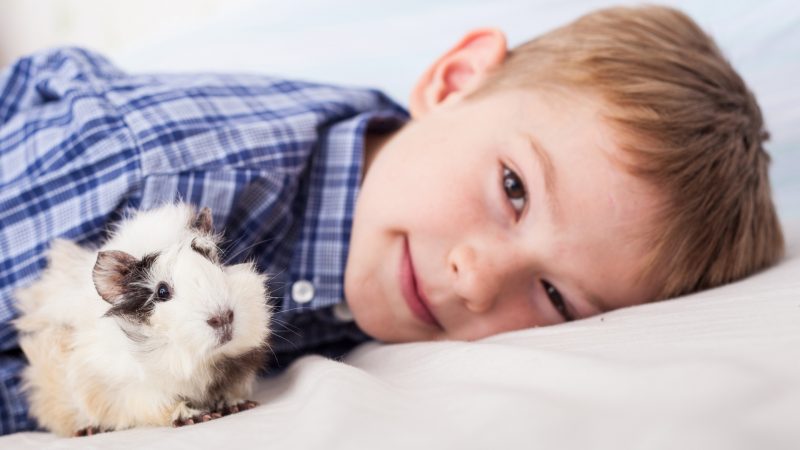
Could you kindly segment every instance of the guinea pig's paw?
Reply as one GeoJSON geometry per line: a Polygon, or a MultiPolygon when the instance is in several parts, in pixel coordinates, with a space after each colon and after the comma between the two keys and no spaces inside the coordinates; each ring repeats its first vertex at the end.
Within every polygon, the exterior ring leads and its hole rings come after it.
{"type": "Polygon", "coordinates": [[[215,412],[201,412],[195,415],[183,418],[176,419],[173,423],[173,427],[179,427],[198,423],[205,422],[222,417],[222,414],[215,412]]]}
{"type": "Polygon", "coordinates": [[[221,408],[219,411],[223,416],[254,408],[254,407],[259,406],[257,402],[250,400],[245,401],[237,402],[233,402],[221,408]]]}
{"type": "Polygon", "coordinates": [[[208,421],[222,417],[221,413],[214,411],[203,411],[191,407],[185,402],[181,402],[176,408],[173,414],[173,421],[172,423],[173,427],[179,427],[208,421]]]}
{"type": "Polygon", "coordinates": [[[90,436],[101,433],[114,431],[110,429],[103,430],[98,427],[94,426],[90,426],[81,429],[75,432],[74,437],[79,437],[90,436]]]}

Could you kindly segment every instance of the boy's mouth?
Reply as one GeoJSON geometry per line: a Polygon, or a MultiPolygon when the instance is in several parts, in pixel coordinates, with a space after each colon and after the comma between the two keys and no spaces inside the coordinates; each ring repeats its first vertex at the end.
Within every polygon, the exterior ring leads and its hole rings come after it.
{"type": "Polygon", "coordinates": [[[404,244],[399,273],[401,292],[409,308],[416,318],[429,325],[439,329],[443,329],[441,325],[435,318],[427,305],[427,301],[424,297],[419,288],[410,253],[409,243],[407,237],[404,237],[404,244]]]}

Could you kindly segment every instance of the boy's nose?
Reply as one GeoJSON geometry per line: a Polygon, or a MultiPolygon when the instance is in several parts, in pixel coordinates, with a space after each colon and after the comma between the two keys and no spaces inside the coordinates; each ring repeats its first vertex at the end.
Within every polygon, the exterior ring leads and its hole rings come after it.
{"type": "Polygon", "coordinates": [[[452,278],[454,291],[465,303],[468,310],[475,313],[483,313],[489,311],[493,306],[500,291],[500,287],[503,282],[502,270],[484,255],[479,255],[474,247],[467,245],[460,245],[452,249],[448,257],[449,270],[452,278]]]}

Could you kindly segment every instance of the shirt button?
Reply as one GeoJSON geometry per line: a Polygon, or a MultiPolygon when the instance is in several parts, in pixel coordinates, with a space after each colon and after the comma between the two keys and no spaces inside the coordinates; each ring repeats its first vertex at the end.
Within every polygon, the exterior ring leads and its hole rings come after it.
{"type": "Polygon", "coordinates": [[[333,306],[333,314],[335,318],[341,322],[350,322],[354,320],[354,317],[349,307],[343,299],[341,302],[333,306]]]}
{"type": "Polygon", "coordinates": [[[296,282],[292,285],[292,291],[291,291],[293,300],[298,303],[308,303],[314,298],[315,292],[313,284],[309,281],[305,280],[301,280],[296,282]]]}

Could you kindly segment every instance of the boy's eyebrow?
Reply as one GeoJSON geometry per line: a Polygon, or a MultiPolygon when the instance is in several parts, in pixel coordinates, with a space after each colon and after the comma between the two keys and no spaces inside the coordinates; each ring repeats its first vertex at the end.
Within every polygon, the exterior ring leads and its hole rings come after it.
{"type": "Polygon", "coordinates": [[[550,152],[546,150],[536,138],[530,134],[526,133],[526,136],[534,154],[538,158],[539,165],[542,169],[545,189],[545,201],[553,222],[556,222],[559,217],[560,204],[555,194],[556,178],[556,173],[555,168],[550,157],[550,152]]]}

